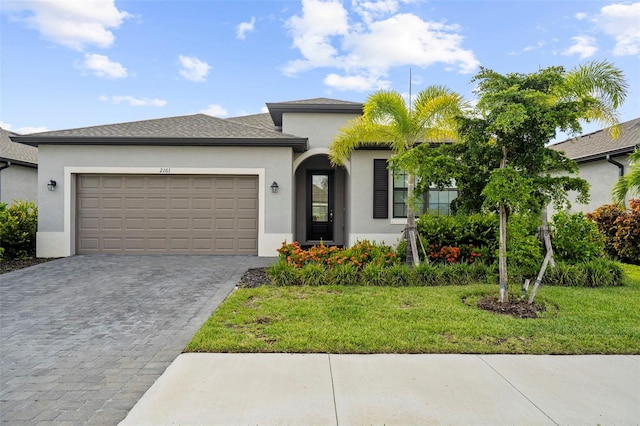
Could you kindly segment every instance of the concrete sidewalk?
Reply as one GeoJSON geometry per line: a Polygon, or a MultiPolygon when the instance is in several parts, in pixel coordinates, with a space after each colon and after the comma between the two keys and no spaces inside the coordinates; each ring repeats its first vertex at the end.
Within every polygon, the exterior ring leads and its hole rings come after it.
{"type": "Polygon", "coordinates": [[[188,425],[205,424],[230,425],[394,425],[451,424],[455,425],[560,424],[638,425],[640,421],[640,356],[414,355],[247,354],[181,354],[135,406],[121,425],[188,425]]]}

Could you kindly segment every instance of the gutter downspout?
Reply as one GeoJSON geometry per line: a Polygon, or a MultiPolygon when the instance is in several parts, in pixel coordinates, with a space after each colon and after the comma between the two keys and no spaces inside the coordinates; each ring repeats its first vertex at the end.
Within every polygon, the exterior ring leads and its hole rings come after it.
{"type": "Polygon", "coordinates": [[[612,163],[610,164],[616,165],[619,169],[619,177],[623,177],[624,175],[624,165],[612,159],[610,155],[608,154],[606,157],[607,162],[612,163]]]}

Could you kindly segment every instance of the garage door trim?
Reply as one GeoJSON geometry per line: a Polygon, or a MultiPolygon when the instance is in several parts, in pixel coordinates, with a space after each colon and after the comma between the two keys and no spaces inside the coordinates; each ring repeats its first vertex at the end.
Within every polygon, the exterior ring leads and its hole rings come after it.
{"type": "Polygon", "coordinates": [[[64,167],[64,187],[73,189],[64,191],[64,231],[65,239],[70,242],[70,248],[69,255],[76,254],[76,208],[75,204],[76,192],[74,175],[81,174],[97,174],[134,175],[138,174],[147,175],[244,175],[258,176],[258,256],[265,256],[262,242],[265,240],[265,198],[266,194],[265,179],[265,168],[186,168],[164,167],[64,167]],[[163,173],[168,169],[169,173],[163,173]],[[74,182],[73,188],[70,183],[74,182]]]}

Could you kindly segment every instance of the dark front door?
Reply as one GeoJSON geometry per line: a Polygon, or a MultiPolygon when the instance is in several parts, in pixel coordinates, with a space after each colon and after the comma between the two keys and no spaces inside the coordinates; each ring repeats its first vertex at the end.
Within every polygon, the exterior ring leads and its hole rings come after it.
{"type": "Polygon", "coordinates": [[[307,240],[333,240],[333,228],[334,206],[333,171],[313,171],[309,170],[307,174],[307,240]]]}

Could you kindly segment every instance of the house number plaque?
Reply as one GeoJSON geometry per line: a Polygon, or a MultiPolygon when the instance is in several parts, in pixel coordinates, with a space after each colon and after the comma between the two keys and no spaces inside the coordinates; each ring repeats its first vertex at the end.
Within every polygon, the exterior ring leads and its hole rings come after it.
{"type": "Polygon", "coordinates": [[[159,173],[162,174],[169,174],[171,173],[171,169],[167,167],[162,167],[159,169],[159,173]]]}

